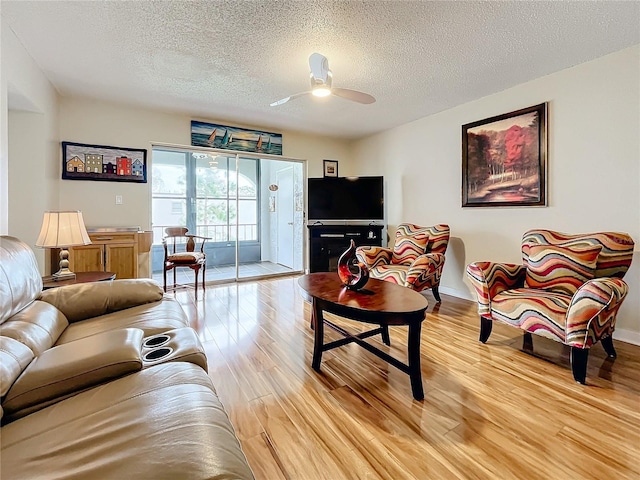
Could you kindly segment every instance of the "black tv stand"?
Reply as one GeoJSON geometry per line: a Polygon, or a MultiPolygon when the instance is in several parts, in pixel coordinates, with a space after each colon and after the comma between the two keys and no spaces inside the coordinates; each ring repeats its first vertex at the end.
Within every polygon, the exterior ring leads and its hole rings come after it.
{"type": "Polygon", "coordinates": [[[337,271],[337,262],[341,254],[348,249],[352,238],[357,246],[382,246],[382,225],[324,225],[316,223],[308,226],[309,231],[310,259],[309,269],[311,273],[318,272],[337,271]]]}

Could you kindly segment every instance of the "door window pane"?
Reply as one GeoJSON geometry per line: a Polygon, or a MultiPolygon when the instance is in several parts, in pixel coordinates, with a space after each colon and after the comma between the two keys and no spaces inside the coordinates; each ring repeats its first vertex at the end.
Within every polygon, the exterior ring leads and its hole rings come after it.
{"type": "Polygon", "coordinates": [[[152,170],[152,220],[154,236],[153,242],[157,244],[161,243],[165,228],[171,226],[186,225],[187,182],[186,177],[186,154],[181,152],[154,151],[152,170]]]}
{"type": "Polygon", "coordinates": [[[258,241],[258,196],[259,160],[243,158],[239,161],[239,171],[236,178],[236,158],[202,152],[179,152],[154,149],[152,174],[154,243],[160,243],[166,226],[185,226],[191,231],[211,238],[213,242],[227,242],[236,240],[236,221],[237,217],[236,192],[239,196],[241,216],[238,229],[240,241],[258,241]]]}
{"type": "Polygon", "coordinates": [[[194,154],[196,167],[196,195],[200,197],[227,198],[229,172],[228,171],[228,157],[216,156],[205,154],[194,154]]]}
{"type": "Polygon", "coordinates": [[[258,239],[257,234],[257,200],[244,200],[239,200],[238,231],[239,241],[254,241],[258,239]]]}
{"type": "Polygon", "coordinates": [[[228,227],[229,223],[228,208],[228,200],[213,199],[207,198],[200,198],[196,200],[197,219],[198,225],[197,234],[211,238],[213,242],[226,242],[228,239],[228,227]]]}

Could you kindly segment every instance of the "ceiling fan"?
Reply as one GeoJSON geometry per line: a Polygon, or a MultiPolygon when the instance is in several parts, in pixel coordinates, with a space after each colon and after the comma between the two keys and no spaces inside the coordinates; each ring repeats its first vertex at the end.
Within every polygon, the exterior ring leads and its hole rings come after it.
{"type": "Polygon", "coordinates": [[[376,101],[374,97],[366,93],[344,88],[332,87],[332,73],[328,67],[328,59],[319,53],[313,53],[309,58],[311,90],[295,94],[274,102],[270,106],[278,106],[299,97],[310,94],[319,97],[325,97],[330,95],[334,95],[348,100],[363,104],[371,104],[376,101]]]}

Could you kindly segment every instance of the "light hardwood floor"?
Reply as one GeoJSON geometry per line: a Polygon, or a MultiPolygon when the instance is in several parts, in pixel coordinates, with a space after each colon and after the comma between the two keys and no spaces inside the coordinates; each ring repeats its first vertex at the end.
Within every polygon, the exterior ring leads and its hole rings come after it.
{"type": "MultiPolygon", "coordinates": [[[[310,368],[314,333],[309,329],[310,307],[299,295],[296,276],[286,278],[208,287],[197,301],[189,290],[175,293],[197,330],[208,354],[210,374],[257,479],[487,479],[640,479],[640,347],[615,341],[618,357],[614,362],[607,360],[600,344],[591,349],[586,387],[573,382],[567,349],[561,344],[534,336],[534,356],[522,350],[522,331],[496,323],[487,345],[478,342],[479,325],[475,303],[444,295],[438,306],[430,293],[425,294],[430,304],[423,324],[421,354],[425,400],[413,401],[408,376],[354,344],[324,352],[320,375],[310,368]]],[[[391,327],[391,347],[384,346],[376,336],[368,340],[405,362],[406,358],[406,327],[391,327]]],[[[355,331],[368,329],[354,321],[337,322],[355,331]]],[[[326,328],[326,342],[339,336],[326,328]]]]}

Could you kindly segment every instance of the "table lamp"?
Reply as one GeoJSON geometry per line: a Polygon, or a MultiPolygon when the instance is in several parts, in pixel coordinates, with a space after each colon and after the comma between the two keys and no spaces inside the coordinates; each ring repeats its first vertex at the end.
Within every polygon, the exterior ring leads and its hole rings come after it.
{"type": "Polygon", "coordinates": [[[69,270],[69,253],[68,248],[74,246],[91,244],[91,241],[85,227],[81,211],[51,211],[45,212],[40,233],[36,242],[36,246],[44,248],[61,248],[60,252],[59,271],[52,275],[54,280],[61,280],[74,279],[76,274],[69,270]]]}

